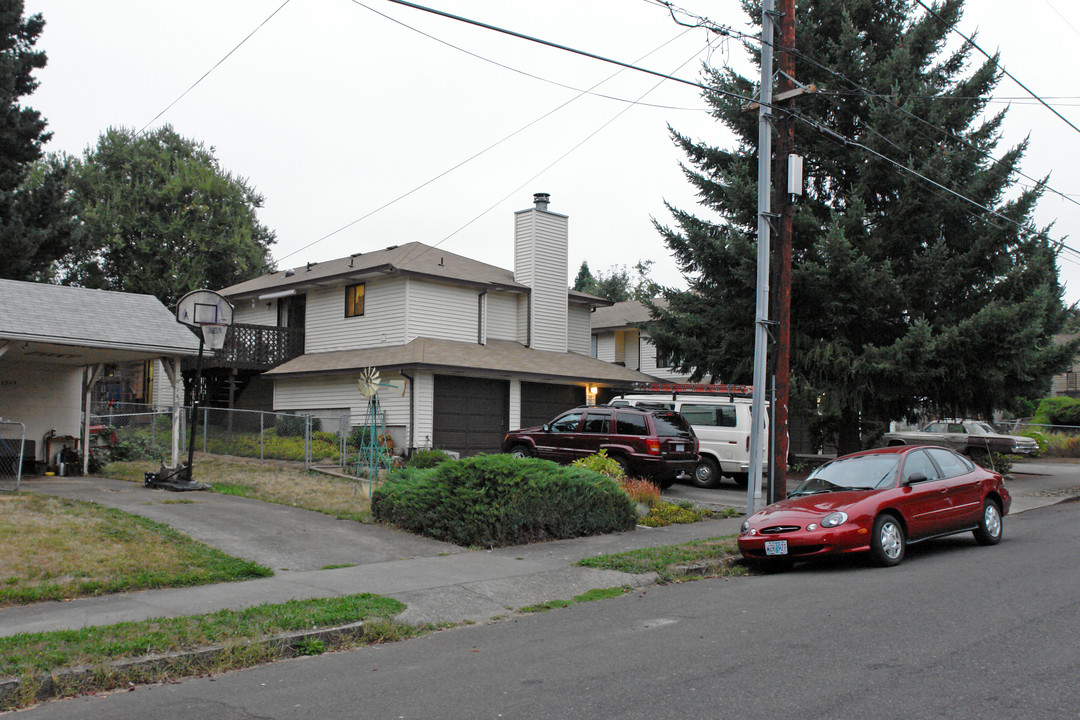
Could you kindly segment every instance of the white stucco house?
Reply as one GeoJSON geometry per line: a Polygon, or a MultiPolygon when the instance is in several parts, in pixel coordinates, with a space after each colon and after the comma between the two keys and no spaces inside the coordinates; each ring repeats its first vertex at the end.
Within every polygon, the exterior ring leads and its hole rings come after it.
{"type": "MultiPolygon", "coordinates": [[[[629,300],[596,309],[591,318],[591,356],[601,360],[621,365],[655,377],[666,382],[683,383],[689,381],[689,375],[676,373],[667,360],[658,356],[656,349],[650,342],[647,330],[640,329],[640,324],[650,322],[648,309],[638,300],[629,300]]],[[[662,307],[666,301],[659,297],[655,302],[662,307]]]]}
{"type": "MultiPolygon", "coordinates": [[[[0,374],[0,418],[25,424],[29,455],[47,466],[56,463],[56,455],[64,445],[86,447],[89,415],[83,413],[91,387],[105,364],[160,359],[174,408],[174,429],[179,426],[180,358],[198,356],[198,339],[189,329],[177,323],[173,314],[154,296],[0,279],[0,374]]],[[[174,432],[174,454],[179,435],[174,432]]]]}
{"type": "Polygon", "coordinates": [[[536,194],[533,207],[514,213],[514,269],[508,270],[414,241],[326,262],[310,263],[264,276],[220,290],[235,306],[234,327],[220,358],[221,370],[229,372],[236,405],[315,415],[331,428],[347,413],[353,425],[362,423],[368,403],[355,384],[363,368],[376,367],[387,386],[378,391],[386,423],[398,448],[438,447],[463,453],[497,452],[507,430],[544,423],[565,409],[654,378],[645,373],[589,356],[592,311],[611,304],[606,300],[568,290],[568,217],[548,210],[548,195],[536,194]],[[294,349],[283,362],[265,359],[291,343],[294,349]],[[229,365],[231,359],[263,359],[246,370],[229,365]]]}

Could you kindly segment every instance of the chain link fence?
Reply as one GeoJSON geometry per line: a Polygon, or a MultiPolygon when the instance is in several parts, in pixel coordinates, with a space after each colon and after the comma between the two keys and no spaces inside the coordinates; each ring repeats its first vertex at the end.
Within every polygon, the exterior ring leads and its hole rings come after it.
{"type": "MultiPolygon", "coordinates": [[[[23,423],[0,419],[0,490],[9,491],[18,490],[21,480],[23,463],[29,449],[26,444],[25,427],[23,423]]],[[[28,455],[32,463],[34,453],[31,449],[28,455]]]]}
{"type": "MultiPolygon", "coordinates": [[[[203,407],[198,409],[198,424],[193,448],[200,452],[260,459],[304,462],[306,469],[314,465],[346,468],[348,459],[348,417],[334,430],[324,431],[319,420],[306,415],[260,411],[203,407]]],[[[98,408],[107,412],[92,415],[92,450],[99,463],[141,459],[168,460],[171,453],[172,410],[122,413],[115,412],[115,407],[98,408]]],[[[180,452],[186,455],[190,433],[190,407],[181,410],[180,452]]]]}

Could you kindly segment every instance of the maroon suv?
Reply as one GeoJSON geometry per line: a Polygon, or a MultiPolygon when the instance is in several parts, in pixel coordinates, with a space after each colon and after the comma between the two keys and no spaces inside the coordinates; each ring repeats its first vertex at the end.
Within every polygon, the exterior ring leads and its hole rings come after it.
{"type": "Polygon", "coordinates": [[[608,456],[618,462],[629,476],[648,478],[663,488],[670,487],[678,477],[691,476],[698,461],[698,441],[690,424],[679,414],[671,411],[607,406],[581,406],[570,410],[542,426],[512,431],[505,436],[502,451],[521,457],[533,456],[566,464],[604,449],[608,456]]]}

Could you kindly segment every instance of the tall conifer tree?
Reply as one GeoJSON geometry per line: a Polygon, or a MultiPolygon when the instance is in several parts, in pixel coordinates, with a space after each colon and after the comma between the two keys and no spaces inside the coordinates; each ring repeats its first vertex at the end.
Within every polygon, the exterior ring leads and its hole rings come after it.
{"type": "MultiPolygon", "coordinates": [[[[963,0],[942,0],[927,14],[908,0],[819,0],[798,4],[796,78],[823,86],[826,91],[797,99],[796,151],[805,157],[806,193],[796,210],[793,253],[792,370],[795,396],[837,420],[840,451],[858,450],[861,418],[894,419],[928,407],[942,413],[986,415],[1017,397],[1044,393],[1052,374],[1067,363],[1073,349],[1053,344],[1051,337],[1065,319],[1054,244],[1043,232],[1025,232],[1001,216],[1028,227],[1044,185],[1016,187],[1016,172],[1028,142],[998,150],[1005,112],[983,113],[1000,75],[996,58],[974,64],[969,44],[948,50],[949,26],[960,20],[963,0]],[[836,136],[871,149],[975,202],[966,202],[836,136]]],[[[743,101],[726,94],[754,96],[755,81],[724,68],[710,70],[706,97],[715,118],[730,128],[739,140],[734,148],[713,147],[672,131],[687,158],[685,173],[720,224],[671,206],[674,226],[657,225],[687,280],[689,291],[667,290],[668,308],[652,307],[651,339],[685,371],[727,382],[751,381],[756,268],[756,114],[743,111],[743,101]]],[[[754,18],[760,18],[760,6],[747,0],[743,8],[754,18]]]]}

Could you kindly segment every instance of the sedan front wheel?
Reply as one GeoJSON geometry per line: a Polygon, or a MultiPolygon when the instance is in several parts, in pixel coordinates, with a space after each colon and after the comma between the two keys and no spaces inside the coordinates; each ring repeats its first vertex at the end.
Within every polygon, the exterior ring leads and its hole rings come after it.
{"type": "Polygon", "coordinates": [[[898,520],[892,514],[882,514],[875,519],[870,542],[871,556],[878,565],[885,567],[897,566],[904,558],[906,546],[906,540],[904,531],[898,520]]]}
{"type": "Polygon", "coordinates": [[[988,498],[984,501],[983,512],[977,528],[972,532],[976,540],[980,545],[994,545],[1001,541],[1003,529],[1002,516],[996,503],[988,498]]]}

